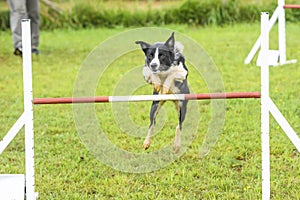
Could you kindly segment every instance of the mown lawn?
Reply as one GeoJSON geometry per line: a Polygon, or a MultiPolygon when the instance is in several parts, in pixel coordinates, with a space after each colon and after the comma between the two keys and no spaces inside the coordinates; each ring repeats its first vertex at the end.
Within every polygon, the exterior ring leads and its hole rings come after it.
{"type": "MultiPolygon", "coordinates": [[[[129,173],[116,170],[98,161],[83,143],[82,136],[77,133],[72,105],[34,106],[36,185],[36,189],[41,199],[261,199],[260,101],[251,99],[245,100],[227,100],[225,123],[216,144],[204,158],[198,157],[211,120],[211,101],[196,102],[200,116],[200,122],[191,143],[184,154],[170,164],[156,171],[145,173],[129,173]]],[[[107,39],[130,29],[99,29],[86,30],[58,30],[41,33],[41,55],[33,57],[33,97],[52,97],[73,96],[74,83],[84,60],[95,47],[107,39]]],[[[243,61],[259,33],[259,24],[242,24],[223,27],[191,27],[172,25],[166,27],[189,37],[200,44],[210,56],[219,71],[226,91],[258,91],[260,87],[260,68],[252,64],[244,66],[243,61]]],[[[271,191],[272,199],[298,199],[300,187],[300,155],[274,120],[271,117],[271,191]]],[[[21,59],[12,55],[12,45],[10,32],[1,32],[0,71],[0,137],[2,138],[22,112],[23,107],[21,59]]],[[[147,154],[158,150],[172,142],[176,124],[174,118],[175,111],[172,104],[166,104],[162,117],[158,118],[158,126],[162,126],[159,121],[167,119],[160,131],[154,136],[151,148],[145,153],[142,147],[145,131],[134,137],[120,127],[116,119],[119,115],[111,104],[97,104],[95,108],[100,125],[109,140],[115,145],[130,152],[147,154]]],[[[300,132],[300,94],[299,90],[300,78],[299,63],[280,67],[275,67],[270,69],[271,85],[271,96],[296,131],[300,132]]],[[[137,66],[142,66],[143,56],[140,50],[125,55],[116,59],[102,76],[96,91],[96,95],[115,95],[115,89],[119,81],[137,66]]],[[[0,157],[0,173],[24,173],[24,132],[23,129],[0,157]]],[[[300,58],[299,24],[287,24],[287,58],[300,58]]],[[[138,126],[144,127],[148,125],[148,114],[150,102],[129,105],[129,116],[118,117],[129,118],[138,126]]],[[[207,92],[205,78],[198,74],[195,66],[189,63],[189,83],[194,92],[207,92]]],[[[144,85],[137,88],[131,93],[151,93],[151,86],[144,85]]],[[[275,28],[271,35],[271,48],[277,48],[275,28]]]]}

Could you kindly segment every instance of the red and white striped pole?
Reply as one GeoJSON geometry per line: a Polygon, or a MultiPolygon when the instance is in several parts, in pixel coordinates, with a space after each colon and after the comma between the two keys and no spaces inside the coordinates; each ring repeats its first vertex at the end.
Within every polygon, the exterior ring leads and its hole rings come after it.
{"type": "Polygon", "coordinates": [[[33,100],[33,104],[61,104],[84,103],[95,103],[124,102],[128,102],[151,101],[156,101],[179,100],[194,100],[217,99],[225,99],[248,98],[260,98],[260,92],[229,92],[225,93],[213,93],[191,94],[177,94],[155,95],[144,95],[122,96],[109,96],[87,97],[75,97],[53,98],[36,98],[33,100]]]}
{"type": "Polygon", "coordinates": [[[283,6],[285,9],[300,9],[300,5],[292,4],[287,4],[283,6]]]}

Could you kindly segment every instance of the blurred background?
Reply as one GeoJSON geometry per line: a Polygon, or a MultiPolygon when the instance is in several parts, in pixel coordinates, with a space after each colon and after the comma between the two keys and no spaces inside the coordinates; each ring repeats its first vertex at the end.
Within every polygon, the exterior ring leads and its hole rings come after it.
{"type": "MultiPolygon", "coordinates": [[[[275,9],[277,5],[277,0],[182,0],[115,0],[111,1],[99,0],[88,1],[80,0],[41,0],[41,29],[45,30],[61,28],[70,28],[74,29],[83,28],[106,27],[114,28],[115,27],[152,26],[160,26],[170,24],[209,25],[217,25],[232,24],[242,22],[251,23],[259,21],[259,17],[258,13],[262,10],[272,13],[275,9]]],[[[9,9],[6,0],[0,0],[0,30],[9,30],[9,9]]],[[[300,9],[287,9],[286,20],[294,22],[300,19],[300,9]]],[[[290,0],[289,3],[297,3],[297,1],[290,0]]]]}

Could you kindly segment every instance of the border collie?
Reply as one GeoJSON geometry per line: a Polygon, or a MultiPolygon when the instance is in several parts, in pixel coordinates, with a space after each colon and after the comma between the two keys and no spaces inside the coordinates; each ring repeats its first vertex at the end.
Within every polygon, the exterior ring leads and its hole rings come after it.
{"type": "MultiPolygon", "coordinates": [[[[190,93],[189,87],[187,82],[188,70],[185,64],[185,60],[182,54],[183,50],[183,46],[180,42],[175,42],[174,35],[174,31],[166,42],[157,42],[153,44],[149,44],[140,40],[135,43],[140,45],[145,55],[145,65],[143,69],[143,73],[145,81],[153,86],[153,95],[166,94],[186,94],[190,93]]],[[[175,106],[178,114],[178,124],[176,128],[174,144],[174,149],[175,153],[179,152],[181,144],[181,140],[180,137],[182,128],[182,124],[185,118],[187,110],[187,100],[181,100],[179,101],[174,101],[175,106]]],[[[154,131],[155,121],[157,115],[160,109],[166,101],[153,101],[150,112],[150,124],[149,128],[148,133],[144,142],[144,148],[147,149],[150,147],[150,141],[154,131]]]]}

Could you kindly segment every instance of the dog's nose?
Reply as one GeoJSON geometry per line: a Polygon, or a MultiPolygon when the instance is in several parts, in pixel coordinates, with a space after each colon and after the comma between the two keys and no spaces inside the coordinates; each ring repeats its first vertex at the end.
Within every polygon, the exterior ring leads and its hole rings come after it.
{"type": "Polygon", "coordinates": [[[151,63],[150,67],[153,69],[156,69],[158,65],[157,63],[151,63]]]}

